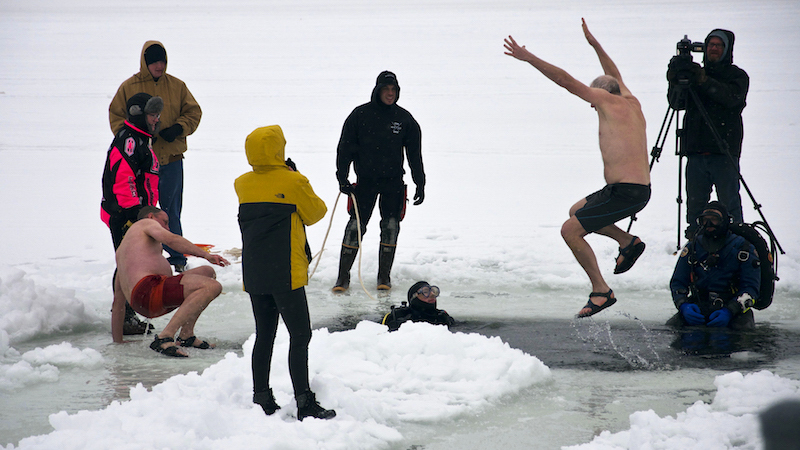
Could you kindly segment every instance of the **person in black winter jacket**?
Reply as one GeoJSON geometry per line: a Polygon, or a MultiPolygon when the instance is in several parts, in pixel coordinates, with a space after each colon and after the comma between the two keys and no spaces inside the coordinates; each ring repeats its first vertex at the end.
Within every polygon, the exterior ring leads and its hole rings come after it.
{"type": "MultiPolygon", "coordinates": [[[[687,238],[692,238],[697,230],[697,220],[709,200],[713,185],[717,193],[718,200],[726,205],[735,222],[743,222],[739,180],[739,162],[743,138],[742,111],[746,104],[746,97],[749,87],[749,77],[746,72],[733,64],[734,32],[715,28],[705,39],[703,67],[696,63],[691,63],[686,67],[691,74],[690,85],[709,117],[711,124],[724,142],[721,147],[695,102],[690,97],[686,102],[686,112],[684,118],[684,136],[680,152],[688,158],[686,171],[687,213],[687,238]]],[[[668,97],[672,99],[678,89],[672,78],[677,71],[667,72],[670,80],[668,97]]]]}
{"type": "Polygon", "coordinates": [[[436,300],[440,292],[438,286],[431,286],[427,281],[420,281],[411,286],[408,292],[408,303],[404,302],[402,306],[398,307],[393,306],[391,311],[385,315],[381,323],[388,326],[390,331],[394,331],[398,329],[402,323],[407,321],[418,322],[427,322],[436,325],[446,325],[449,327],[455,324],[455,320],[445,311],[436,308],[437,304],[436,300]]]}
{"type": "MultiPolygon", "coordinates": [[[[404,171],[404,156],[407,156],[412,178],[416,186],[413,204],[418,205],[424,201],[425,176],[421,153],[421,133],[420,126],[410,113],[396,103],[400,93],[400,87],[394,73],[385,70],[378,77],[369,102],[355,108],[345,121],[337,150],[337,179],[342,193],[355,196],[361,235],[364,234],[377,201],[381,217],[380,226],[381,232],[377,286],[379,290],[391,289],[390,273],[394,258],[401,220],[405,210],[406,188],[403,179],[404,171]],[[351,184],[348,179],[351,163],[357,177],[357,183],[351,184]]],[[[351,268],[359,248],[358,227],[355,208],[349,208],[351,216],[344,233],[338,277],[333,292],[343,292],[349,288],[351,268]]]]}

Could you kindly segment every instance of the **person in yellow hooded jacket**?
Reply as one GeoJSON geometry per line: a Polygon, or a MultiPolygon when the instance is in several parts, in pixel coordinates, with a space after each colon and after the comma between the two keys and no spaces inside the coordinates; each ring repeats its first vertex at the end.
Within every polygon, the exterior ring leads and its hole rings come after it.
{"type": "MultiPolygon", "coordinates": [[[[167,73],[167,53],[162,43],[155,40],[148,40],[143,46],[140,57],[140,70],[123,82],[118,89],[109,106],[109,119],[112,132],[116,134],[123,127],[126,116],[126,102],[137,93],[142,92],[163,98],[164,108],[160,115],[160,128],[156,131],[152,149],[157,157],[160,165],[159,182],[159,205],[168,214],[170,231],[175,234],[182,235],[182,227],[180,219],[182,208],[183,178],[183,155],[187,150],[186,136],[193,134],[199,125],[202,114],[201,108],[183,81],[167,73]]],[[[181,253],[167,247],[169,263],[174,266],[177,272],[182,272],[186,265],[186,257],[181,253]]]]}
{"type": "Polygon", "coordinates": [[[308,348],[312,334],[305,288],[308,281],[308,267],[311,257],[304,226],[314,224],[323,218],[327,211],[326,205],[314,192],[307,178],[298,172],[293,162],[285,159],[285,138],[279,125],[257,128],[246,138],[245,147],[248,162],[254,169],[237,178],[234,183],[240,206],[238,218],[242,236],[242,266],[244,289],[250,295],[256,326],[256,338],[252,354],[253,402],[260,405],[266,414],[270,415],[280,409],[269,386],[270,367],[279,316],[282,317],[290,336],[289,353],[289,370],[297,403],[297,418],[301,420],[306,417],[329,419],[335,416],[335,411],[321,408],[310,388],[308,373],[308,348]]]}

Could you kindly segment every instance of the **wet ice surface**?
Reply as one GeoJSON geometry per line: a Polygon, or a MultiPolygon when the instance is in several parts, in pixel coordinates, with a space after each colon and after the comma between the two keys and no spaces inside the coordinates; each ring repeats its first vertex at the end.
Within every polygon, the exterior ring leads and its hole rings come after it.
{"type": "Polygon", "coordinates": [[[677,330],[662,324],[646,323],[636,319],[605,321],[599,317],[594,320],[510,320],[487,322],[468,322],[460,324],[454,330],[479,333],[491,336],[499,336],[514,347],[535,355],[551,368],[577,369],[620,372],[633,371],[652,371],[712,368],[716,370],[751,370],[787,359],[800,357],[800,333],[763,324],[751,332],[735,332],[727,329],[715,330],[696,328],[677,330]]]}

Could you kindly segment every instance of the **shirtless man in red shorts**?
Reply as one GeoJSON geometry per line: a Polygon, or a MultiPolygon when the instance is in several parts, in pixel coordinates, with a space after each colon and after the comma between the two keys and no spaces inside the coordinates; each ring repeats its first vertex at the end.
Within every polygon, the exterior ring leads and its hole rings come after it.
{"type": "Polygon", "coordinates": [[[139,215],[139,220],[130,227],[116,253],[118,272],[115,283],[115,294],[112,309],[112,336],[115,343],[123,343],[123,326],[126,300],[140,314],[149,318],[158,317],[177,309],[165,328],[157,334],[150,348],[167,356],[184,357],[189,355],[178,347],[213,348],[207,342],[198,340],[194,334],[194,326],[201,313],[222,291],[222,286],[215,278],[215,270],[210,266],[200,266],[173,277],[170,263],[162,256],[163,244],[182,253],[203,258],[213,264],[225,266],[230,263],[220,256],[211,254],[199,248],[184,238],[169,231],[167,213],[157,208],[149,206],[142,209],[139,215]],[[177,345],[174,338],[178,334],[177,345]]]}
{"type": "Polygon", "coordinates": [[[582,26],[586,40],[594,49],[605,73],[587,86],[574,78],[565,71],[539,58],[518,43],[510,36],[505,40],[505,54],[529,63],[549,79],[590,104],[598,112],[599,126],[599,143],[607,187],[578,201],[569,211],[570,218],[562,225],[562,236],[574,255],[589,277],[592,287],[588,302],[578,313],[578,317],[589,317],[613,305],[617,300],[601,273],[593,250],[584,238],[592,232],[615,239],[621,247],[614,273],[622,273],[630,269],[646,247],[641,240],[613,224],[642,210],[650,199],[650,182],[648,156],[646,144],[646,123],[640,104],[623,82],[618,68],[588,29],[586,23],[582,19],[582,26]]]}

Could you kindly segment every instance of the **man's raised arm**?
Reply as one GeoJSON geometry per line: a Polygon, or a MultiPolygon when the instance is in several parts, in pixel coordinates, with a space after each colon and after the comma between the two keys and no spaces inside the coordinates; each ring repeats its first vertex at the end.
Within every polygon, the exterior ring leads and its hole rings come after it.
{"type": "Polygon", "coordinates": [[[624,84],[620,73],[615,63],[611,59],[594,36],[590,32],[584,19],[582,17],[582,28],[587,41],[595,50],[605,74],[614,77],[620,86],[621,95],[632,95],[624,84]]]}
{"type": "Polygon", "coordinates": [[[212,254],[198,247],[191,242],[179,235],[172,233],[161,226],[157,221],[150,219],[143,219],[148,221],[144,230],[146,234],[155,240],[168,246],[178,252],[188,255],[196,256],[205,259],[211,263],[221,266],[226,266],[230,264],[226,259],[218,255],[212,254]]]}
{"type": "Polygon", "coordinates": [[[516,43],[512,36],[508,36],[504,41],[504,47],[508,50],[504,53],[519,60],[527,62],[552,81],[568,90],[570,92],[584,99],[585,91],[588,87],[577,80],[564,70],[545,61],[534,55],[524,47],[516,43]]]}

